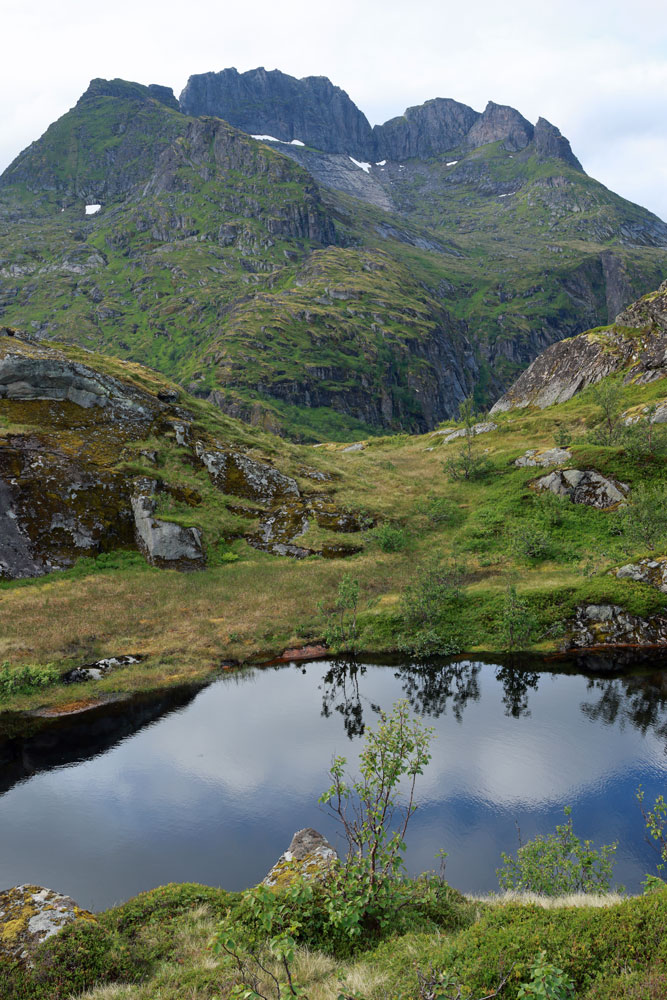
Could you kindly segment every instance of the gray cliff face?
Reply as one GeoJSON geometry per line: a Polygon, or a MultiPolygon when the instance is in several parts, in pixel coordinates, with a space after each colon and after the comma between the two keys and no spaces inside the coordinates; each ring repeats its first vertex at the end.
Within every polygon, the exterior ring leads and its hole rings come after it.
{"type": "Polygon", "coordinates": [[[471,149],[478,148],[489,143],[501,141],[507,151],[516,152],[525,148],[533,140],[534,128],[519,112],[508,106],[499,105],[489,101],[484,112],[475,122],[465,138],[465,145],[471,149]]]}
{"type": "Polygon", "coordinates": [[[416,107],[408,108],[403,115],[374,128],[376,151],[379,157],[397,161],[412,158],[428,158],[454,149],[462,144],[481,115],[470,107],[450,99],[436,98],[416,107]]]}
{"type": "MultiPolygon", "coordinates": [[[[372,129],[367,120],[344,91],[334,85],[325,77],[307,77],[300,80],[276,70],[270,71],[260,68],[241,74],[234,68],[191,76],[180,98],[180,107],[187,114],[217,116],[250,135],[268,135],[285,143],[299,140],[319,151],[330,154],[345,154],[372,163],[434,157],[456,149],[474,149],[499,140],[507,151],[518,152],[533,142],[538,156],[559,158],[581,171],[581,166],[560,131],[542,118],[535,127],[515,109],[490,102],[482,114],[464,104],[448,98],[437,98],[407,109],[404,114],[372,129]]],[[[362,193],[351,190],[340,175],[329,185],[377,203],[368,184],[362,193]]]]}
{"type": "Polygon", "coordinates": [[[533,132],[533,140],[536,153],[539,159],[554,158],[561,159],[577,170],[583,171],[582,166],[572,151],[569,141],[561,134],[559,129],[540,116],[533,132]]]}
{"type": "Polygon", "coordinates": [[[181,109],[192,116],[214,115],[250,134],[267,134],[287,142],[297,139],[309,146],[335,153],[347,153],[363,159],[371,159],[374,151],[373,133],[367,120],[344,91],[334,85],[325,77],[294,78],[277,70],[266,71],[263,67],[240,74],[233,67],[218,73],[208,73],[191,76],[180,98],[181,109]]]}

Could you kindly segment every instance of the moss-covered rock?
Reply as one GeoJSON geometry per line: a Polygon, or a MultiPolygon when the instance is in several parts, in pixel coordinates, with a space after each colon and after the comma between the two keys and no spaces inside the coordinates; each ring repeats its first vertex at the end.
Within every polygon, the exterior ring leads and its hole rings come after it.
{"type": "Polygon", "coordinates": [[[0,956],[18,961],[27,965],[32,964],[32,956],[38,945],[70,924],[79,921],[95,923],[96,919],[90,912],[81,908],[69,897],[49,889],[34,885],[22,885],[0,892],[0,956]]]}

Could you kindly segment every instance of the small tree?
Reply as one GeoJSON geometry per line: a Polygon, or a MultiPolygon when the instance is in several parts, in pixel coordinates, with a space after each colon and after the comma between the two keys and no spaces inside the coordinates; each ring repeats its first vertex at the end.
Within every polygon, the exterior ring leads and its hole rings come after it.
{"type": "Polygon", "coordinates": [[[357,618],[359,598],[359,581],[346,573],[339,582],[336,599],[332,608],[326,611],[321,601],[318,609],[326,615],[325,638],[326,644],[339,649],[345,649],[351,652],[355,652],[358,635],[358,625],[357,618]]]}
{"type": "Polygon", "coordinates": [[[474,411],[472,396],[462,402],[459,408],[460,418],[463,423],[463,444],[457,455],[448,459],[444,464],[444,470],[452,480],[470,480],[479,478],[487,473],[490,467],[490,463],[484,456],[479,454],[475,441],[476,435],[475,427],[476,415],[474,411]]]}
{"type": "Polygon", "coordinates": [[[328,806],[342,826],[348,845],[347,856],[328,888],[330,918],[351,936],[359,935],[363,927],[382,923],[389,918],[387,902],[391,895],[392,884],[404,866],[405,835],[408,824],[417,807],[414,798],[415,784],[431,757],[429,749],[433,731],[410,716],[407,701],[398,701],[389,716],[383,713],[377,728],[368,731],[359,760],[360,777],[350,781],[345,778],[346,757],[335,756],[330,771],[331,784],[318,801],[328,806]],[[407,781],[407,801],[402,805],[399,798],[399,784],[403,778],[407,781]]]}
{"type": "Polygon", "coordinates": [[[556,896],[576,892],[606,892],[610,889],[613,867],[613,857],[617,844],[606,845],[597,850],[593,848],[591,841],[581,841],[573,832],[570,806],[564,810],[567,819],[565,823],[557,826],[554,834],[540,835],[527,843],[519,846],[516,858],[502,852],[503,866],[496,871],[502,889],[532,892],[547,896],[556,896]]]}
{"type": "Polygon", "coordinates": [[[515,584],[509,579],[506,588],[503,605],[500,631],[504,651],[513,652],[529,644],[537,626],[537,621],[527,602],[518,597],[515,584]]]}
{"type": "Polygon", "coordinates": [[[624,427],[620,419],[623,389],[618,382],[605,379],[591,389],[591,394],[594,401],[602,410],[602,419],[589,436],[592,443],[603,445],[612,445],[618,443],[623,435],[624,427]]]}
{"type": "Polygon", "coordinates": [[[657,870],[662,873],[667,865],[667,803],[662,795],[657,796],[652,810],[647,811],[644,805],[645,794],[640,784],[637,790],[636,795],[646,827],[646,840],[657,852],[660,859],[657,863],[657,870]]]}
{"type": "Polygon", "coordinates": [[[640,483],[633,490],[626,506],[621,512],[622,523],[625,535],[635,545],[644,547],[652,551],[667,540],[667,487],[663,484],[655,486],[647,486],[640,483]]]}

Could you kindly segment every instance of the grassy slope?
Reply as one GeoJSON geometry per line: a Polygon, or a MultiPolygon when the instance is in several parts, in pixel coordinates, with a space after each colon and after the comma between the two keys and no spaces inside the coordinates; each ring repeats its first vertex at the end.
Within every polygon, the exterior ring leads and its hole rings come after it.
{"type": "MultiPolygon", "coordinates": [[[[667,889],[624,901],[579,899],[549,909],[532,903],[471,903],[454,892],[446,895],[443,907],[410,914],[415,928],[408,933],[394,932],[378,945],[367,938],[354,958],[299,948],[292,970],[310,1000],[334,1000],[342,992],[369,1000],[404,999],[433,995],[420,992],[419,978],[445,973],[464,986],[463,998],[487,996],[506,974],[509,978],[501,996],[515,1000],[520,984],[528,981],[530,965],[541,951],[573,981],[579,1000],[662,1000],[667,984],[667,954],[664,931],[667,914],[667,889]]],[[[12,1000],[56,1000],[82,995],[88,1000],[206,1000],[227,996],[239,979],[234,966],[226,966],[211,953],[209,943],[219,921],[238,896],[216,889],[187,884],[167,886],[145,893],[99,916],[99,924],[62,932],[43,947],[32,977],[5,968],[0,996],[12,1000]]],[[[260,978],[260,991],[274,997],[276,987],[260,978]]],[[[268,966],[282,979],[280,967],[269,959],[268,966]]]]}
{"type": "MultiPolygon", "coordinates": [[[[571,467],[594,468],[630,484],[664,482],[665,459],[631,459],[622,447],[599,447],[587,443],[581,434],[600,418],[589,389],[565,404],[542,411],[513,411],[498,417],[498,430],[476,438],[492,467],[482,480],[452,482],[442,466],[461,446],[430,435],[370,439],[363,451],[345,452],[335,443],[315,448],[295,445],[230,419],[202,401],[186,398],[200,432],[272,460],[282,470],[295,475],[305,490],[327,493],[338,509],[349,509],[397,529],[399,551],[384,551],[374,530],[339,537],[361,546],[361,552],[341,560],[280,558],[258,551],[238,536],[249,525],[211,485],[203,468],[195,468],[171,437],[132,443],[118,461],[130,474],[152,472],[137,452],[146,445],[159,451],[159,474],[173,489],[162,515],[202,527],[210,561],[206,570],[188,575],[148,568],[133,552],[81,561],[74,569],[33,580],[0,583],[0,661],[78,664],[106,655],[142,651],[150,657],[145,665],[122,670],[76,689],[55,687],[6,703],[18,708],[147,687],[205,675],[227,657],[245,661],[269,657],[287,646],[322,639],[327,621],[318,604],[331,609],[342,575],[349,573],[360,583],[360,648],[377,652],[397,649],[405,630],[400,603],[407,586],[422,576],[434,560],[463,566],[461,597],[442,602],[433,627],[461,650],[503,650],[502,615],[508,580],[513,579],[537,618],[532,648],[547,650],[557,647],[575,607],[582,602],[618,604],[644,616],[664,609],[664,595],[650,587],[610,576],[609,569],[646,554],[618,533],[618,514],[569,504],[559,507],[561,523],[550,526],[544,514],[545,500],[528,488],[537,470],[515,468],[512,461],[528,448],[553,446],[555,434],[567,426],[573,435],[571,467]],[[548,535],[547,550],[539,560],[520,555],[511,539],[528,535],[538,524],[548,535]],[[304,478],[304,465],[332,476],[323,485],[304,478]],[[446,502],[444,521],[433,517],[433,508],[446,502]],[[197,506],[178,499],[195,494],[203,499],[197,506]],[[225,552],[239,557],[236,562],[225,562],[225,552]]],[[[664,397],[664,382],[624,388],[624,407],[664,397]]],[[[148,384],[160,385],[159,377],[130,368],[148,384]]],[[[128,373],[125,365],[106,358],[106,370],[128,373]]],[[[312,526],[303,541],[314,540],[312,526]]]]}

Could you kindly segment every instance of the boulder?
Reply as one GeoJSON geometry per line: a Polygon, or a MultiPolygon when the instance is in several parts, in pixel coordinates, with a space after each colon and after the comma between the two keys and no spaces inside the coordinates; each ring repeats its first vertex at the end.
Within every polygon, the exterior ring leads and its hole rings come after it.
{"type": "Polygon", "coordinates": [[[311,828],[305,828],[295,833],[287,850],[283,853],[264,879],[262,884],[272,887],[280,888],[288,885],[296,879],[322,880],[339,859],[335,850],[322,834],[311,828]]]}
{"type": "Polygon", "coordinates": [[[579,607],[571,624],[569,637],[566,644],[566,648],[581,648],[602,645],[664,645],[667,641],[667,615],[657,615],[647,619],[632,615],[619,606],[613,605],[588,605],[579,607]]]}
{"type": "Polygon", "coordinates": [[[664,593],[667,593],[667,556],[662,556],[655,559],[644,558],[636,564],[627,564],[614,571],[616,576],[620,579],[628,579],[638,582],[642,582],[656,587],[664,593]]]}
{"type": "Polygon", "coordinates": [[[151,564],[164,568],[189,569],[203,568],[205,561],[199,528],[191,527],[184,527],[175,523],[158,519],[153,516],[156,508],[155,495],[158,483],[154,480],[141,478],[136,481],[134,494],[131,501],[135,524],[135,533],[137,545],[151,564]]]}
{"type": "Polygon", "coordinates": [[[18,961],[27,966],[32,965],[32,955],[39,944],[75,921],[97,922],[93,914],[81,908],[69,897],[49,889],[34,885],[21,885],[16,887],[0,892],[0,957],[18,961]]]}
{"type": "Polygon", "coordinates": [[[628,485],[606,478],[593,470],[582,470],[570,469],[555,471],[533,483],[534,488],[539,491],[548,490],[554,494],[567,497],[574,503],[579,503],[605,510],[616,508],[625,502],[629,489],[628,485]]]}
{"type": "MultiPolygon", "coordinates": [[[[474,424],[471,429],[473,435],[476,435],[490,432],[497,429],[497,424],[490,421],[474,424]]],[[[466,436],[466,428],[462,428],[449,433],[444,438],[444,442],[448,442],[466,436]]]]}
{"type": "Polygon", "coordinates": [[[558,447],[545,450],[535,449],[528,450],[524,455],[517,458],[514,464],[517,467],[546,467],[563,464],[573,458],[569,450],[558,447]]]}
{"type": "Polygon", "coordinates": [[[225,493],[262,502],[268,502],[281,497],[298,497],[300,493],[295,480],[283,474],[267,463],[260,462],[238,452],[209,449],[199,440],[195,447],[195,453],[207,469],[215,485],[225,493]]]}

